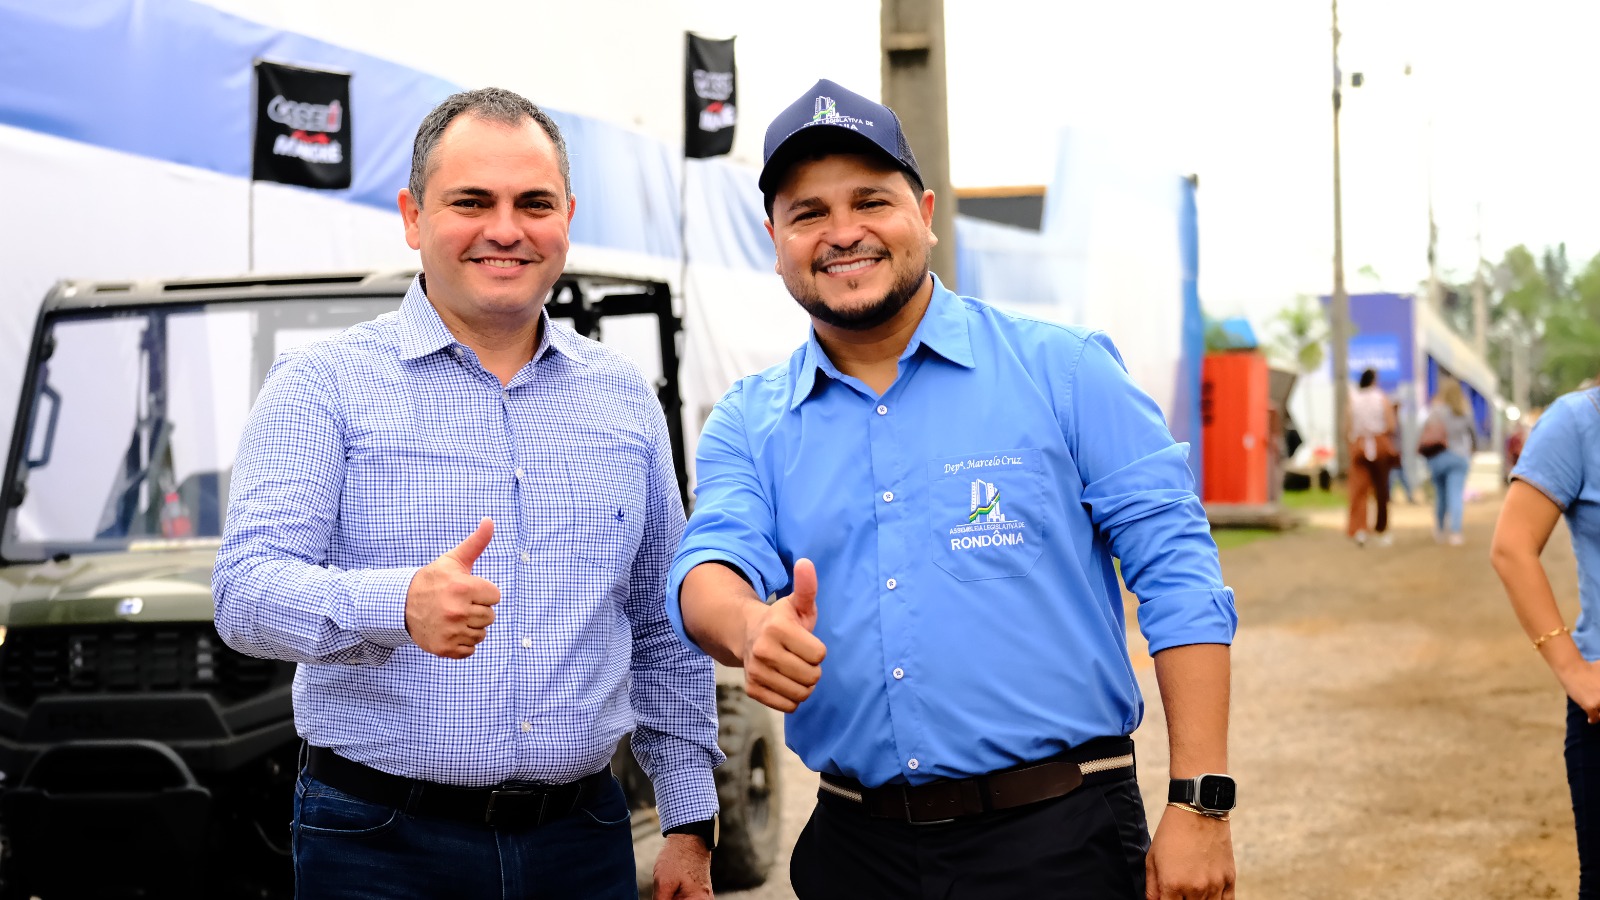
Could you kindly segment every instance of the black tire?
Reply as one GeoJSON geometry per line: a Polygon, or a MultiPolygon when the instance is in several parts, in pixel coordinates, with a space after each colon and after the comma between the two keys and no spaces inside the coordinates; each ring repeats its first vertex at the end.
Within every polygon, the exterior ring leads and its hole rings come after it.
{"type": "Polygon", "coordinates": [[[752,888],[765,882],[777,855],[781,831],[781,781],[775,713],[750,699],[740,687],[718,685],[719,743],[728,760],[715,771],[721,822],[719,841],[711,861],[712,884],[717,891],[752,888]]]}

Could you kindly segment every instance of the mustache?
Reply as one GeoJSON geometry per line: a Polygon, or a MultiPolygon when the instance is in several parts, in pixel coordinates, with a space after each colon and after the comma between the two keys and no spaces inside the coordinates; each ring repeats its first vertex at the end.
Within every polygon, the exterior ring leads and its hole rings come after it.
{"type": "Polygon", "coordinates": [[[824,255],[813,262],[812,269],[815,273],[841,260],[869,258],[888,259],[891,255],[886,247],[856,245],[849,248],[830,248],[824,255]]]}

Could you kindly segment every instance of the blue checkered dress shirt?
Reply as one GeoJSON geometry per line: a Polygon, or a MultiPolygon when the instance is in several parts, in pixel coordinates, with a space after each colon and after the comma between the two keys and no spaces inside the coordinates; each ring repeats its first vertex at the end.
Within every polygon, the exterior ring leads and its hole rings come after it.
{"type": "Polygon", "coordinates": [[[535,358],[504,386],[445,327],[416,281],[399,310],[279,358],[250,414],[232,475],[228,515],[214,576],[217,627],[227,644],[247,654],[300,662],[293,690],[297,727],[307,741],[391,774],[468,787],[515,781],[568,782],[603,768],[623,734],[633,729],[633,750],[655,786],[663,828],[710,818],[717,808],[711,769],[719,763],[712,664],[674,635],[664,611],[663,583],[684,523],[663,412],[639,371],[621,355],[545,319],[535,358]],[[467,660],[429,655],[411,643],[403,619],[407,589],[415,572],[468,537],[485,515],[494,520],[494,538],[473,569],[503,594],[486,639],[467,660]]]}

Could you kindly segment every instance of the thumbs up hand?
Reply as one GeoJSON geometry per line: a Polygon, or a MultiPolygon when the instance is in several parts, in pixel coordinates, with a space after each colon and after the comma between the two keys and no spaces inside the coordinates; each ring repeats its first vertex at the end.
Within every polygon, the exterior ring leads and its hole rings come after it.
{"type": "Polygon", "coordinates": [[[812,561],[803,558],[795,561],[793,593],[770,604],[752,609],[752,617],[746,632],[746,646],[743,654],[747,693],[755,700],[783,712],[792,712],[809,696],[820,678],[826,647],[814,634],[818,619],[816,574],[812,561]]]}
{"type": "Polygon", "coordinates": [[[417,572],[408,589],[405,611],[406,628],[414,643],[423,650],[445,658],[460,659],[469,657],[486,635],[486,629],[494,620],[493,606],[500,601],[500,590],[488,580],[472,575],[473,564],[490,543],[493,533],[493,521],[485,517],[474,532],[460,544],[417,572]]]}

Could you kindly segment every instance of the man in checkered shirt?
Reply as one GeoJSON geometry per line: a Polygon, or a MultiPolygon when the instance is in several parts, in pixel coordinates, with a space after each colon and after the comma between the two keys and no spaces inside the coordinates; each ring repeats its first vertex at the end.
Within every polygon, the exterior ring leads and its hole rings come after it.
{"type": "Polygon", "coordinates": [[[551,323],[542,306],[564,267],[574,206],[566,147],[556,124],[532,103],[505,90],[486,89],[454,95],[427,116],[416,136],[410,185],[398,197],[409,246],[420,251],[423,269],[398,311],[282,356],[269,374],[242,438],[214,581],[217,627],[228,644],[247,654],[299,662],[294,694],[297,727],[309,746],[296,789],[293,837],[298,897],[635,897],[635,874],[628,806],[608,761],[623,733],[654,784],[666,843],[656,865],[656,897],[710,897],[709,854],[716,801],[712,770],[718,762],[712,664],[674,636],[663,608],[664,578],[684,525],[663,412],[639,370],[617,353],[551,323]]]}

